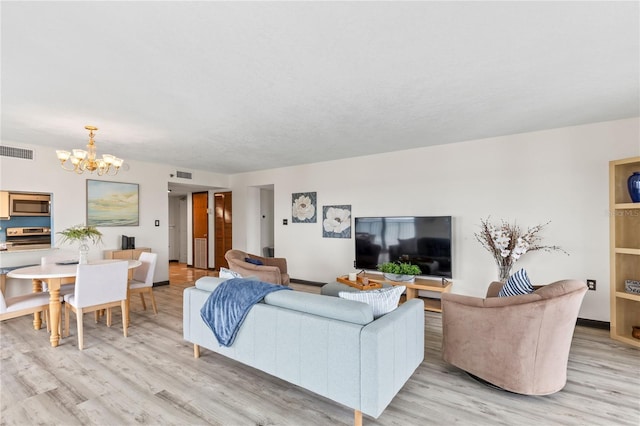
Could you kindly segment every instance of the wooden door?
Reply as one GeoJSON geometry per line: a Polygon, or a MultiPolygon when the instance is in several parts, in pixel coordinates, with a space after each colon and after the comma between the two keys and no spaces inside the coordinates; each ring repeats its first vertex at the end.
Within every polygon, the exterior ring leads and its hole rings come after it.
{"type": "Polygon", "coordinates": [[[214,193],[215,237],[214,247],[215,253],[215,268],[219,270],[222,267],[228,268],[228,264],[224,256],[226,252],[232,248],[232,192],[214,193]]]}
{"type": "Polygon", "coordinates": [[[208,256],[207,250],[208,244],[208,193],[206,192],[192,193],[193,217],[193,265],[195,268],[208,269],[208,264],[207,260],[208,256]]]}

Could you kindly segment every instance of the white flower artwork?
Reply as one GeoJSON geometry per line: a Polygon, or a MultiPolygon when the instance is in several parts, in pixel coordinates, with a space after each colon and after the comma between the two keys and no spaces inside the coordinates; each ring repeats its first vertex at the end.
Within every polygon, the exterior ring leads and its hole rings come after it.
{"type": "Polygon", "coordinates": [[[351,238],[351,205],[337,205],[333,206],[323,206],[323,237],[328,238],[351,238]]]}
{"type": "Polygon", "coordinates": [[[316,192],[307,192],[303,193],[292,193],[292,223],[316,223],[317,221],[316,209],[317,199],[316,192]]]}

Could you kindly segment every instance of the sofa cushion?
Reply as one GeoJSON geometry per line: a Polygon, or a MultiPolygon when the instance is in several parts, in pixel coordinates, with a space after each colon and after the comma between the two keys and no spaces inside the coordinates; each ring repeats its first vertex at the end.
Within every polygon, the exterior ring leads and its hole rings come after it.
{"type": "Polygon", "coordinates": [[[344,299],[357,301],[367,303],[372,307],[374,319],[394,310],[398,305],[401,294],[405,291],[406,287],[404,286],[393,286],[395,287],[372,290],[356,292],[344,291],[339,292],[338,296],[344,299]]]}
{"type": "Polygon", "coordinates": [[[246,257],[245,260],[245,262],[253,264],[259,266],[264,265],[264,264],[261,260],[248,257],[246,257]]]}
{"type": "MultiPolygon", "coordinates": [[[[196,288],[206,291],[211,292],[217,288],[220,283],[232,278],[222,277],[206,276],[198,279],[195,283],[196,288]]],[[[259,281],[259,278],[256,276],[249,276],[245,277],[240,277],[248,280],[259,281]]]]}
{"type": "Polygon", "coordinates": [[[534,289],[530,281],[525,269],[521,269],[510,276],[500,291],[498,295],[500,297],[504,297],[528,294],[533,293],[534,289]]]}
{"type": "MultiPolygon", "coordinates": [[[[362,291],[356,288],[355,288],[348,285],[337,282],[331,282],[333,283],[328,283],[324,285],[321,289],[321,293],[319,294],[330,296],[338,297],[340,291],[354,292],[358,292],[362,291]]],[[[391,284],[382,283],[383,288],[388,288],[393,287],[391,284]]]]}
{"type": "Polygon", "coordinates": [[[295,291],[269,293],[264,299],[265,304],[279,307],[323,317],[363,325],[367,324],[373,321],[373,311],[370,305],[362,303],[333,297],[295,291]]]}
{"type": "Polygon", "coordinates": [[[227,278],[225,279],[234,278],[242,278],[242,275],[239,273],[228,269],[223,267],[220,268],[219,276],[222,278],[227,278]]]}
{"type": "Polygon", "coordinates": [[[195,287],[201,290],[211,292],[217,288],[221,283],[225,281],[230,278],[216,277],[210,276],[206,276],[198,279],[195,283],[195,287]]]}

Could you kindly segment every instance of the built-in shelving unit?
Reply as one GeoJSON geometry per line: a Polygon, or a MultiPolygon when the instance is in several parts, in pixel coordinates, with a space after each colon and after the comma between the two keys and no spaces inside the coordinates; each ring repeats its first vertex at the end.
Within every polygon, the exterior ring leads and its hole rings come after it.
{"type": "Polygon", "coordinates": [[[611,277],[610,284],[611,293],[610,332],[612,338],[640,348],[640,340],[631,336],[632,326],[640,326],[640,294],[629,293],[625,291],[625,280],[640,280],[640,203],[632,203],[627,187],[627,181],[630,175],[634,172],[640,171],[640,157],[634,157],[610,162],[610,262],[611,277]]]}

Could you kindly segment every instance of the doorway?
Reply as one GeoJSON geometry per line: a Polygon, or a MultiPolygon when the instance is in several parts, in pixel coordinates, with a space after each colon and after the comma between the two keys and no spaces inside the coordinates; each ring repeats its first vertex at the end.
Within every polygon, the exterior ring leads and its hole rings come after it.
{"type": "Polygon", "coordinates": [[[193,241],[193,264],[194,268],[204,269],[208,269],[208,235],[209,231],[208,226],[208,192],[197,192],[192,194],[192,217],[193,229],[192,233],[193,241]]]}
{"type": "Polygon", "coordinates": [[[232,192],[214,193],[214,222],[215,226],[214,245],[215,267],[218,271],[222,267],[229,268],[228,264],[224,256],[227,251],[232,249],[233,245],[232,238],[232,192]]]}
{"type": "MultiPolygon", "coordinates": [[[[225,194],[229,194],[226,218],[227,224],[227,244],[231,245],[231,193],[228,188],[171,182],[168,183],[169,205],[169,260],[174,263],[178,263],[185,268],[196,268],[196,260],[194,220],[194,194],[200,194],[202,205],[198,210],[202,225],[198,230],[199,237],[203,239],[206,233],[206,240],[204,250],[199,250],[198,253],[203,261],[198,260],[198,268],[213,270],[225,265],[215,258],[216,251],[215,246],[215,224],[214,211],[215,199],[214,194],[218,192],[225,194]],[[206,195],[206,206],[204,199],[206,195]]],[[[226,251],[222,248],[222,253],[222,257],[226,251]]]]}

